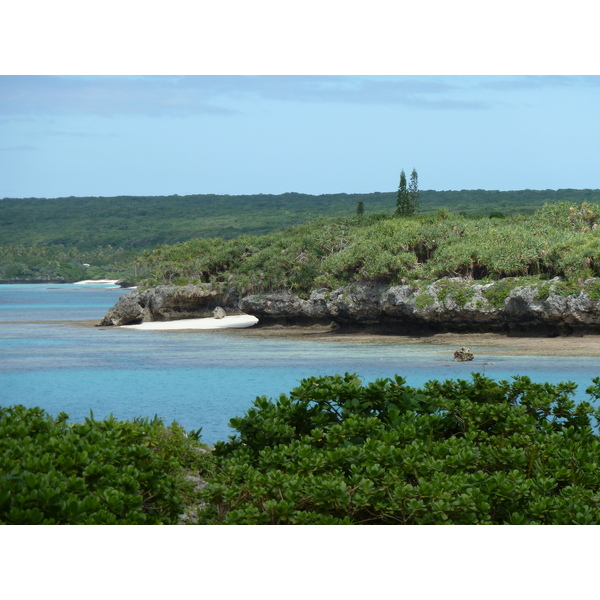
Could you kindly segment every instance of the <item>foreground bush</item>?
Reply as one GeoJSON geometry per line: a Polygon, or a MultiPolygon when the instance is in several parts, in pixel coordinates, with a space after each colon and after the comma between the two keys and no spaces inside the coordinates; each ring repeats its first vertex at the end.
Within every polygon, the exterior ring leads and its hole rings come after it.
{"type": "Polygon", "coordinates": [[[197,431],[188,436],[176,422],[167,428],[158,418],[120,422],[112,418],[100,421],[89,418],[82,424],[68,424],[65,412],[53,419],[40,408],[27,408],[19,405],[0,409],[0,524],[146,524],[175,523],[193,493],[190,484],[182,477],[187,469],[197,469],[202,460],[197,431]]]}
{"type": "MultiPolygon", "coordinates": [[[[474,374],[471,381],[428,382],[421,390],[408,387],[400,376],[363,385],[357,375],[304,379],[298,388],[274,401],[259,397],[245,416],[230,421],[237,434],[215,448],[216,469],[203,495],[208,505],[199,515],[201,523],[237,524],[600,524],[600,446],[596,428],[600,414],[589,402],[573,402],[574,383],[537,384],[525,377],[499,382],[474,374]]],[[[587,391],[596,400],[600,395],[600,377],[587,391]]]]}

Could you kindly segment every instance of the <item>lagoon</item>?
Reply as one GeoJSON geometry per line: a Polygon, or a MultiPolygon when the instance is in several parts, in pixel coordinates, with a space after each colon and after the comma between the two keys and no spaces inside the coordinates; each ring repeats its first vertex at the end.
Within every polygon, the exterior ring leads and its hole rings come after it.
{"type": "Polygon", "coordinates": [[[457,363],[452,360],[452,348],[444,344],[395,343],[389,339],[367,343],[351,338],[326,342],[307,339],[283,339],[245,336],[236,330],[156,331],[93,327],[126,290],[110,285],[41,284],[19,285],[0,285],[0,405],[22,404],[42,407],[52,415],[67,411],[72,421],[81,421],[93,412],[96,419],[106,418],[111,414],[120,419],[157,415],[166,422],[177,421],[188,429],[202,428],[202,440],[212,444],[234,433],[228,426],[229,419],[245,413],[257,396],[276,397],[291,390],[305,377],[350,372],[357,373],[366,381],[398,374],[406,378],[409,385],[418,386],[431,379],[468,379],[473,371],[498,380],[524,374],[539,382],[573,381],[579,385],[577,398],[586,398],[585,389],[600,373],[598,357],[515,356],[480,347],[473,362],[457,363]]]}

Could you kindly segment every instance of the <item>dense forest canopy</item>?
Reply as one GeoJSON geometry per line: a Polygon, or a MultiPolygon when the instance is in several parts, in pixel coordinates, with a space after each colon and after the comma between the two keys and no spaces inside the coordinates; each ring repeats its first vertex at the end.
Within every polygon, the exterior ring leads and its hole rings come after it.
{"type": "MultiPolygon", "coordinates": [[[[0,200],[0,243],[30,246],[36,244],[73,246],[83,251],[109,246],[127,249],[150,249],[159,244],[171,244],[201,237],[217,237],[229,239],[243,235],[261,235],[324,217],[347,217],[355,214],[358,202],[363,201],[365,215],[377,213],[392,214],[396,208],[396,192],[367,194],[326,194],[317,196],[297,193],[234,196],[222,195],[87,197],[44,199],[37,198],[0,200]]],[[[452,212],[487,216],[495,210],[505,214],[531,213],[548,203],[567,202],[573,203],[600,202],[600,190],[567,190],[488,191],[484,190],[440,191],[420,191],[420,214],[434,212],[443,207],[452,212]]]]}

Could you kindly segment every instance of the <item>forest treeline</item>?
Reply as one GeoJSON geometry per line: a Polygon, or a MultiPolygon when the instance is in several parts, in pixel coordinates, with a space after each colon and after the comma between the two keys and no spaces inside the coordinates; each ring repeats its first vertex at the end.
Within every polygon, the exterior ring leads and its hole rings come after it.
{"type": "MultiPolygon", "coordinates": [[[[297,232],[316,230],[324,232],[345,231],[350,235],[359,234],[366,226],[394,222],[397,192],[374,194],[334,194],[315,196],[293,193],[278,195],[232,196],[198,195],[193,196],[29,199],[0,199],[0,280],[27,280],[100,278],[188,280],[194,270],[190,265],[183,270],[179,265],[170,276],[167,265],[155,266],[163,252],[169,262],[177,262],[163,246],[174,246],[173,254],[187,251],[178,244],[189,243],[191,248],[215,247],[225,252],[229,243],[233,252],[241,244],[263,249],[280,237],[293,238],[297,232]],[[356,213],[359,203],[362,209],[360,221],[356,213]],[[157,246],[161,248],[158,254],[151,254],[157,246]]],[[[528,190],[503,192],[482,190],[436,191],[420,191],[419,213],[409,228],[419,224],[423,231],[414,235],[427,236],[426,228],[440,222],[442,228],[451,221],[438,215],[443,214],[462,223],[486,222],[490,215],[508,217],[506,225],[522,222],[546,205],[591,206],[600,201],[600,190],[528,190]]],[[[374,265],[375,271],[384,269],[387,255],[397,250],[385,247],[374,265]]],[[[314,251],[318,260],[334,253],[332,247],[314,251]]],[[[416,245],[414,253],[417,263],[422,263],[422,252],[432,252],[416,245]]],[[[401,272],[395,259],[389,265],[393,276],[401,272]]],[[[295,274],[306,273],[296,264],[287,264],[295,274]]],[[[219,268],[216,264],[204,275],[213,276],[219,268]]],[[[272,264],[266,269],[264,279],[275,268],[272,264]]],[[[377,272],[366,271],[367,278],[377,277],[377,272]]],[[[408,254],[402,253],[401,260],[412,260],[408,254]]],[[[333,257],[326,265],[337,268],[333,257]]],[[[349,250],[339,257],[349,260],[349,250]]],[[[361,245],[352,244],[354,251],[360,251],[361,245]]],[[[323,232],[323,243],[328,243],[327,234],[323,232]]]]}
{"type": "MultiPolygon", "coordinates": [[[[151,249],[160,244],[171,244],[201,237],[215,237],[230,239],[243,235],[261,235],[324,217],[348,217],[355,214],[358,202],[362,200],[365,214],[392,214],[396,209],[397,192],[382,193],[376,192],[367,194],[337,194],[311,195],[295,193],[276,195],[205,195],[138,197],[76,197],[49,199],[0,199],[0,243],[30,246],[37,244],[76,247],[83,252],[106,246],[128,249],[151,249]]],[[[490,191],[486,190],[439,191],[421,190],[419,212],[424,215],[445,208],[452,212],[487,216],[496,210],[505,214],[531,213],[548,203],[567,202],[571,203],[600,202],[600,190],[565,190],[490,191]]]]}

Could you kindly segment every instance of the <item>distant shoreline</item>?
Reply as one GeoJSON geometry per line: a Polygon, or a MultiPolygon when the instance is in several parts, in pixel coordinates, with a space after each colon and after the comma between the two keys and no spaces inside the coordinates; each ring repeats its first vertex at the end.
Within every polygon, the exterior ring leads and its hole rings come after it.
{"type": "Polygon", "coordinates": [[[77,281],[69,281],[62,279],[36,279],[28,280],[23,279],[19,280],[0,280],[0,285],[25,284],[29,285],[32,284],[60,284],[71,285],[94,284],[117,284],[122,280],[106,279],[100,279],[96,280],[92,279],[77,281]]]}
{"type": "Polygon", "coordinates": [[[119,280],[97,279],[99,280],[90,279],[86,279],[88,280],[84,280],[73,282],[71,283],[74,285],[83,285],[104,284],[109,284],[116,285],[119,281],[119,280]]]}
{"type": "Polygon", "coordinates": [[[66,284],[70,283],[63,279],[53,279],[41,280],[37,279],[33,280],[26,280],[0,280],[0,285],[15,285],[47,284],[66,284]]]}

